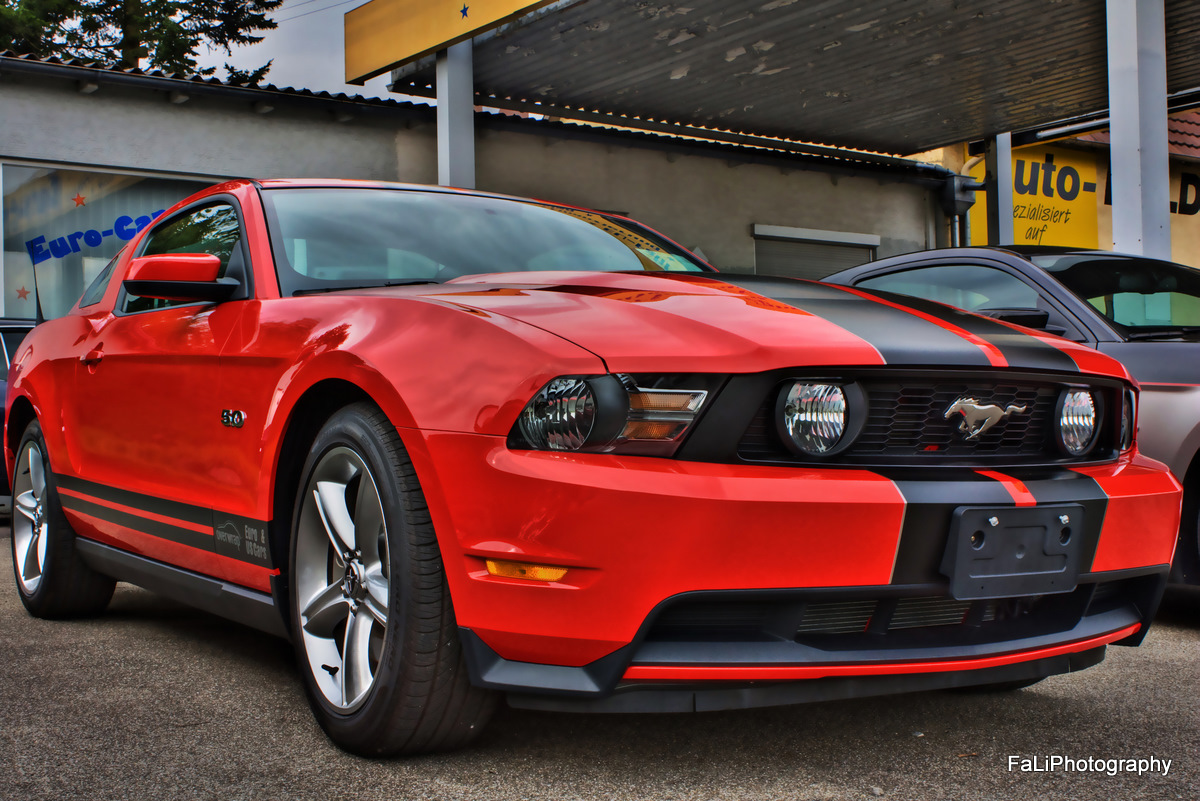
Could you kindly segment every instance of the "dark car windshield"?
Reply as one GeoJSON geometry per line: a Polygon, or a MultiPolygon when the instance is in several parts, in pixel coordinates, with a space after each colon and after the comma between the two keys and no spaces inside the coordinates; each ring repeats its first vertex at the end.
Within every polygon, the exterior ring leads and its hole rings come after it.
{"type": "Polygon", "coordinates": [[[330,289],[444,281],[464,275],[518,271],[581,270],[616,271],[704,271],[709,269],[686,252],[645,228],[599,213],[532,202],[444,192],[363,188],[287,188],[264,190],[263,197],[270,222],[281,291],[285,295],[330,289]]]}
{"type": "Polygon", "coordinates": [[[1042,268],[1113,323],[1119,331],[1130,337],[1175,336],[1200,330],[1200,271],[1175,263],[1127,256],[1079,253],[1035,255],[1029,258],[1042,268]]]}

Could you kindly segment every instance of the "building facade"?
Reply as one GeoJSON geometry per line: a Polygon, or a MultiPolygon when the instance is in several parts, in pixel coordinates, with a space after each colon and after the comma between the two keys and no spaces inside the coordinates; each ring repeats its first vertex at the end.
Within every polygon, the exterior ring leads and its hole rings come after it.
{"type": "MultiPolygon", "coordinates": [[[[150,219],[203,185],[231,177],[329,177],[423,183],[436,183],[436,113],[427,105],[267,87],[234,87],[214,81],[0,55],[0,221],[3,243],[1,316],[34,317],[37,296],[48,317],[68,310],[94,276],[150,219]]],[[[483,190],[531,196],[631,215],[700,253],[720,269],[818,277],[862,261],[944,243],[945,220],[935,201],[946,169],[843,150],[817,156],[477,111],[477,187],[483,190]]]]}

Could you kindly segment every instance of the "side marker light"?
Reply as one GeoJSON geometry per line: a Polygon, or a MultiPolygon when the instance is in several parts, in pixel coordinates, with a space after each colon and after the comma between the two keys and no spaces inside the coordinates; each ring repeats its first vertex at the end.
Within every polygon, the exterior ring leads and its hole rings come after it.
{"type": "Polygon", "coordinates": [[[487,570],[490,575],[506,578],[521,579],[548,582],[560,581],[568,573],[568,568],[510,561],[487,559],[486,564],[487,570]]]}

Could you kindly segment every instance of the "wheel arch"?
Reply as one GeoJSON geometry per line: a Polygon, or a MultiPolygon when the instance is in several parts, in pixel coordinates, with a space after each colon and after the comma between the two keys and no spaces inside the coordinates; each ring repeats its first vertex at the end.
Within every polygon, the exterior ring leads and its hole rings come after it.
{"type": "Polygon", "coordinates": [[[34,405],[28,397],[23,394],[17,396],[11,403],[7,416],[5,428],[5,482],[7,487],[11,489],[12,472],[22,436],[31,421],[38,417],[34,405]]]}
{"type": "Polygon", "coordinates": [[[1171,581],[1192,584],[1200,584],[1200,452],[1195,452],[1185,473],[1180,478],[1184,491],[1180,527],[1170,579],[1171,581]]]}
{"type": "Polygon", "coordinates": [[[287,420],[275,457],[274,482],[272,488],[270,543],[272,563],[281,567],[273,592],[276,603],[286,621],[290,620],[287,565],[289,560],[291,521],[296,494],[309,447],[324,423],[339,409],[354,403],[364,401],[380,406],[377,400],[361,387],[350,381],[338,378],[328,378],[317,382],[306,389],[293,406],[287,420]]]}

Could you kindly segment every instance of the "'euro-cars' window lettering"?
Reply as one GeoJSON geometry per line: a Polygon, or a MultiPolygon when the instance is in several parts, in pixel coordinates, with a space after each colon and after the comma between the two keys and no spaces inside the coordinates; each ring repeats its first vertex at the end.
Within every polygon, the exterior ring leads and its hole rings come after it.
{"type": "Polygon", "coordinates": [[[709,269],[685,251],[646,229],[595,212],[507,199],[448,193],[374,189],[289,188],[264,190],[263,195],[273,235],[281,289],[284,294],[413,281],[443,281],[466,275],[520,271],[704,271],[709,269]]]}

